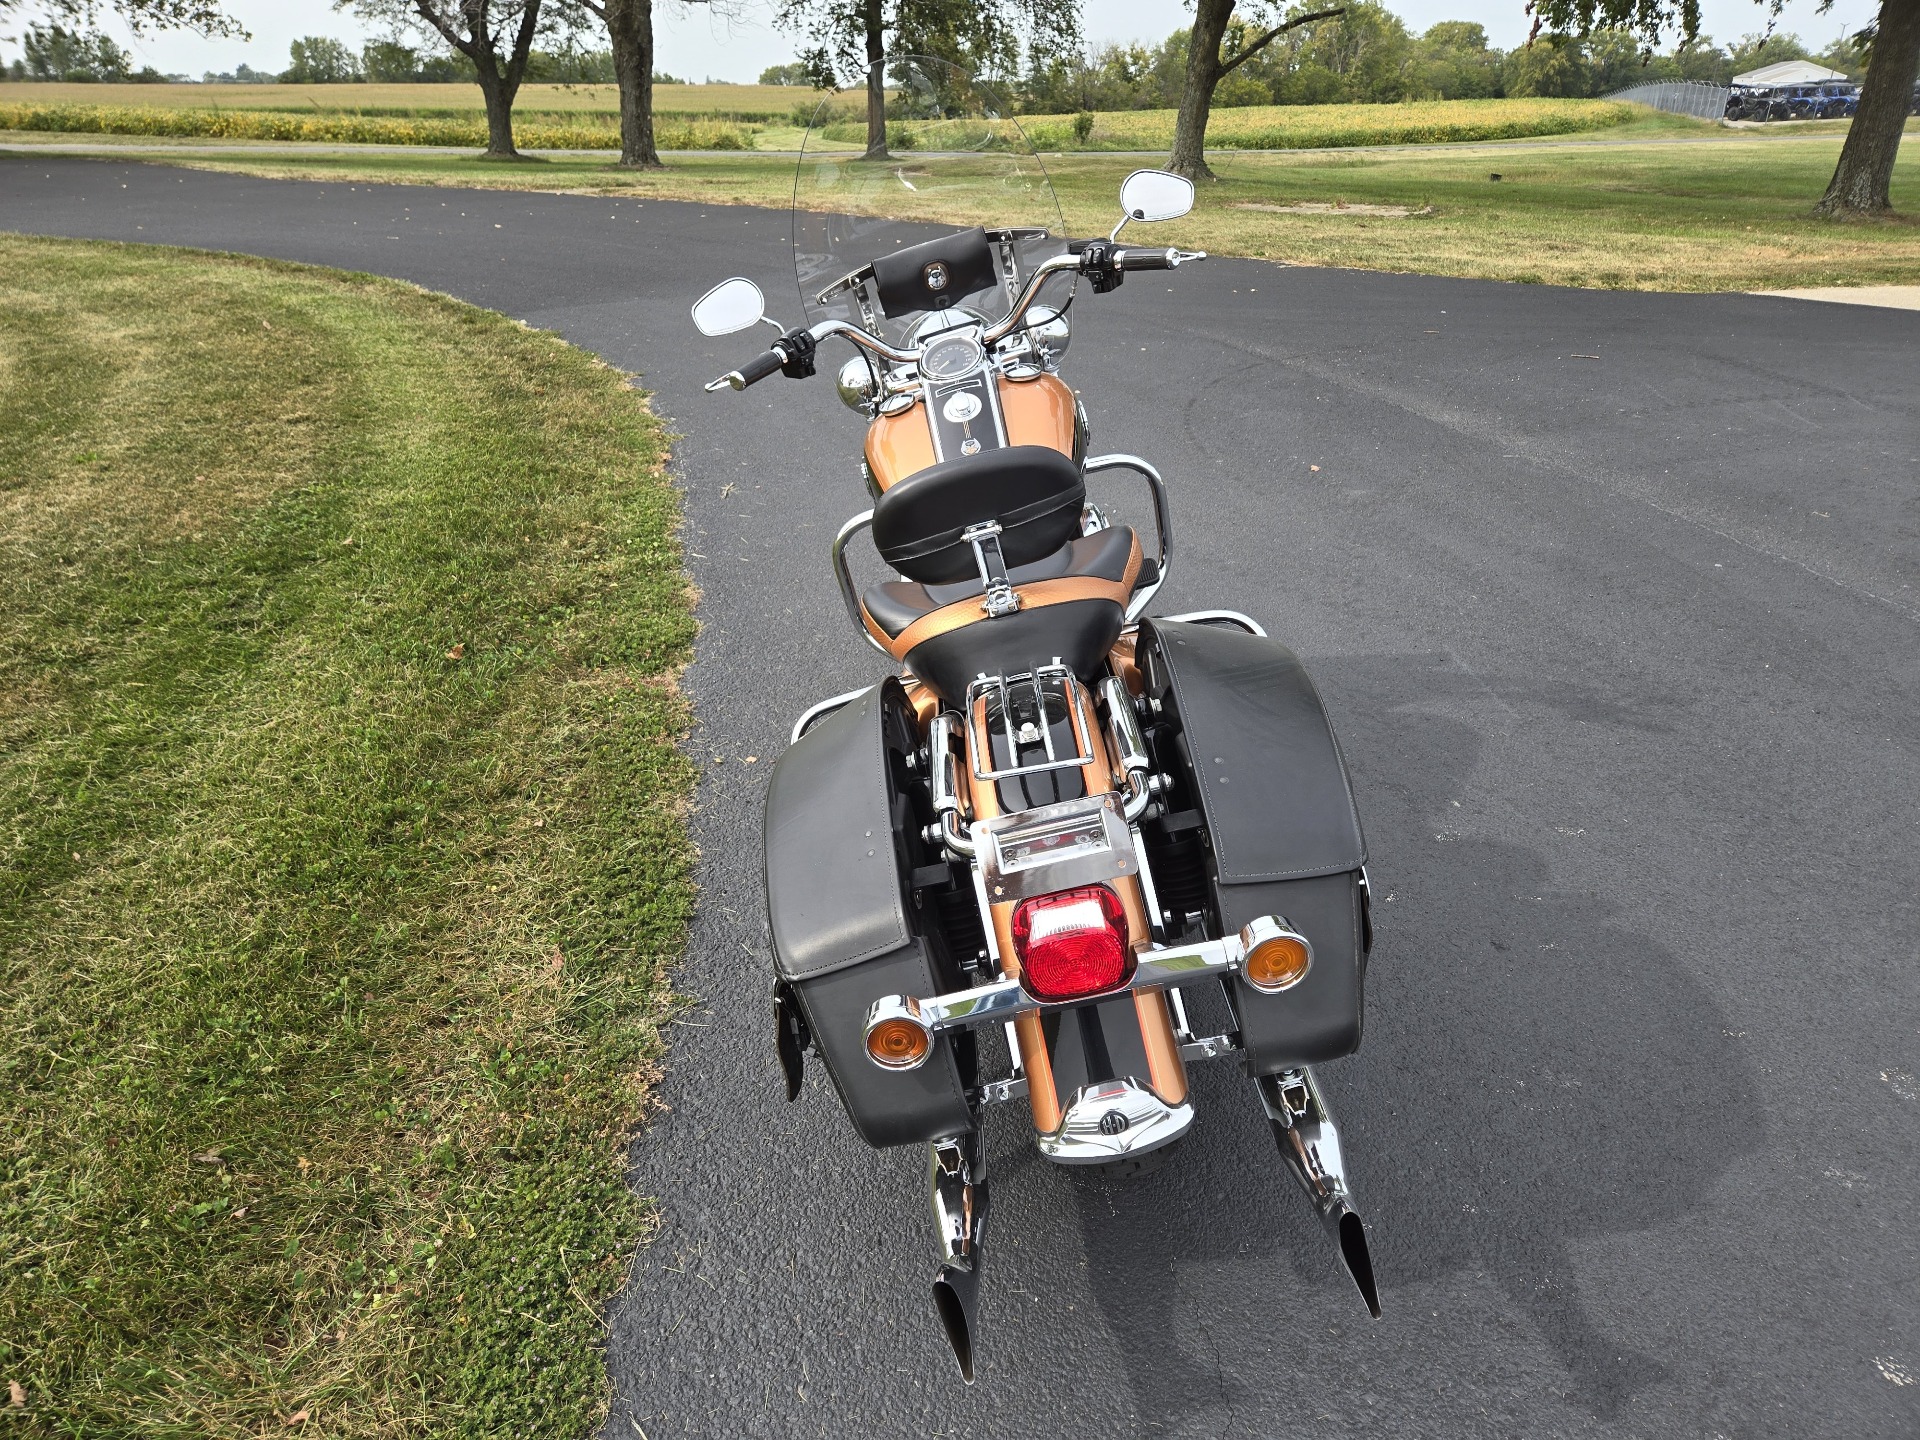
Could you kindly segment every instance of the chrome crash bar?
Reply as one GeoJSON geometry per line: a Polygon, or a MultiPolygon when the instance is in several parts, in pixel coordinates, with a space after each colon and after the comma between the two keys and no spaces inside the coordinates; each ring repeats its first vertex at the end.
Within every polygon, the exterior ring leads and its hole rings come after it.
{"type": "Polygon", "coordinates": [[[1158,469],[1140,457],[1121,452],[1091,457],[1085,462],[1084,471],[1087,477],[1109,470],[1128,469],[1140,474],[1148,483],[1152,498],[1157,537],[1157,577],[1152,584],[1135,593],[1127,607],[1125,621],[1130,624],[1137,620],[1165,582],[1170,563],[1171,543],[1171,511],[1165,482],[1158,469]]]}
{"type": "Polygon", "coordinates": [[[831,548],[832,567],[845,609],[853,625],[875,649],[893,658],[886,648],[867,627],[859,598],[846,557],[846,549],[851,540],[862,531],[871,527],[874,511],[868,510],[847,520],[837,533],[831,548]]]}
{"type": "MultiPolygon", "coordinates": [[[[1139,955],[1133,976],[1125,986],[1097,996],[1081,996],[1070,1002],[1044,1002],[1033,997],[1014,976],[966,990],[925,998],[897,994],[880,997],[869,1008],[865,1031],[867,1038],[882,1024],[903,1021],[920,1029],[929,1040],[941,1032],[1004,1022],[1027,1013],[1060,1009],[1147,988],[1188,984],[1200,979],[1241,974],[1248,955],[1261,946],[1277,941],[1292,941],[1305,948],[1309,963],[1277,990],[1293,988],[1311,969],[1311,943],[1282,917],[1268,916],[1255,918],[1236,935],[1172,948],[1146,950],[1139,955]]],[[[882,1068],[913,1069],[924,1063],[931,1050],[931,1045],[922,1046],[912,1063],[887,1065],[874,1058],[882,1068]]]]}

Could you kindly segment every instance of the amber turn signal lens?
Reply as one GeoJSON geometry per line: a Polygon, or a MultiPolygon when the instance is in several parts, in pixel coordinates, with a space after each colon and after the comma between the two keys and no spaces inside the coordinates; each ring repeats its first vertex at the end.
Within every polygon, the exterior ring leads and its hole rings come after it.
{"type": "Polygon", "coordinates": [[[924,1027],[908,1019],[896,1017],[879,1021],[867,1034],[866,1043],[869,1054],[873,1061],[884,1068],[902,1070],[915,1068],[926,1060],[932,1037],[924,1027]]]}
{"type": "Polygon", "coordinates": [[[1311,952],[1305,941],[1294,935],[1281,935],[1263,940],[1247,954],[1242,971],[1249,984],[1264,992],[1279,992],[1297,984],[1307,973],[1311,960],[1311,952]]]}

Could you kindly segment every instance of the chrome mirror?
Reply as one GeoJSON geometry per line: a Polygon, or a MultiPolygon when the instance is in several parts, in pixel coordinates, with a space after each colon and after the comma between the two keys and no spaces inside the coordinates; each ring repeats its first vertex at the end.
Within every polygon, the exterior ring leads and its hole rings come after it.
{"type": "Polygon", "coordinates": [[[1193,183],[1185,177],[1170,172],[1155,170],[1138,170],[1129,175],[1123,183],[1120,192],[1121,204],[1126,220],[1152,222],[1176,219],[1189,213],[1193,206],[1195,191],[1193,183]]]}
{"type": "Polygon", "coordinates": [[[758,286],[749,279],[734,277],[712,288],[693,305],[691,313],[695,326],[705,336],[720,336],[749,328],[765,318],[764,297],[758,286]]]}

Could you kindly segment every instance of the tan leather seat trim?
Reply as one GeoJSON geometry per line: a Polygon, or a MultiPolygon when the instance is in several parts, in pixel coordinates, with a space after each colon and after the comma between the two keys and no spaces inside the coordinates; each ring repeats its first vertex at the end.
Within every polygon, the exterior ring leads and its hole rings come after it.
{"type": "MultiPolygon", "coordinates": [[[[1123,606],[1132,591],[1130,585],[1091,577],[1060,577],[1031,583],[1017,589],[1022,611],[1078,601],[1104,599],[1123,606]]],[[[898,660],[926,641],[974,623],[988,621],[983,600],[976,596],[940,608],[920,618],[887,643],[888,651],[898,660]]]]}
{"type": "MultiPolygon", "coordinates": [[[[1118,582],[1089,576],[1066,576],[1029,582],[1016,588],[1023,610],[1089,599],[1109,599],[1124,607],[1131,596],[1144,560],[1138,535],[1135,531],[1122,577],[1118,582]]],[[[903,660],[912,649],[927,640],[976,622],[987,620],[982,596],[971,596],[926,613],[909,624],[898,636],[889,636],[873,619],[862,602],[861,613],[866,630],[897,660],[903,660]]]]}

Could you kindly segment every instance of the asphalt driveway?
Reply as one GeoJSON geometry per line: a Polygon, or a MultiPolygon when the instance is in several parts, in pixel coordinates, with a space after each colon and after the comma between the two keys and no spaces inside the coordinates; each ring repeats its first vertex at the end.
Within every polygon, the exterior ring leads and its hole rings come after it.
{"type": "Polygon", "coordinates": [[[662,1199],[665,1223],[612,1312],[613,1436],[1488,1436],[1913,1437],[1920,1424],[1920,314],[1762,298],[1598,293],[1218,261],[1079,301],[1069,372],[1092,413],[1096,447],[1155,458],[1175,488],[1176,558],[1163,609],[1243,608],[1309,659],[1351,760],[1379,898],[1366,1049],[1324,1072],[1371,1229],[1386,1318],[1371,1323],[1277,1160],[1250,1087],[1224,1063],[1195,1074],[1200,1119],[1176,1166],[1130,1187],[1085,1181],[1036,1158],[1010,1108],[989,1132],[995,1185],[978,1386],[958,1385],[925,1296],[934,1261],[919,1153],[872,1154],[852,1135],[817,1069],[798,1105],[785,1105],[770,1042],[757,823],[766,774],[800,708],[881,674],[836,602],[825,547],[840,519],[866,506],[855,468],[861,426],[821,380],[707,397],[698,388],[760,343],[699,338],[685,317],[691,298],[731,272],[760,279],[783,319],[794,316],[784,215],[690,204],[266,181],[120,163],[0,157],[0,228],[240,250],[398,275],[555,329],[642,377],[673,426],[703,632],[686,685],[699,710],[701,908],[679,984],[699,1005],[675,1031],[658,1120],[635,1149],[636,1184],[662,1199]]]}

